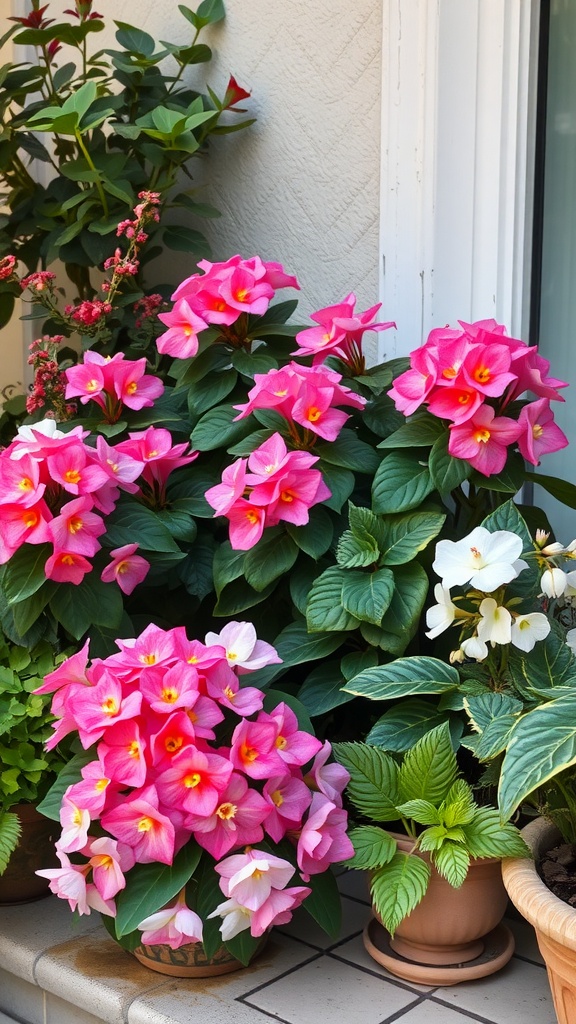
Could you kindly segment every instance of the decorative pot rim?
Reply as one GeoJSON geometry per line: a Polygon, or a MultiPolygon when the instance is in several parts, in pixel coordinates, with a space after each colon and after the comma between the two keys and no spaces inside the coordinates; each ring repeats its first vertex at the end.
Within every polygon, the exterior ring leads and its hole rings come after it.
{"type": "Polygon", "coordinates": [[[557,828],[545,818],[537,818],[522,829],[522,835],[533,854],[534,860],[527,858],[505,858],[502,863],[502,872],[504,884],[513,903],[531,925],[570,950],[576,950],[576,909],[563,902],[549,890],[537,872],[536,861],[557,842],[560,835],[557,828]]]}

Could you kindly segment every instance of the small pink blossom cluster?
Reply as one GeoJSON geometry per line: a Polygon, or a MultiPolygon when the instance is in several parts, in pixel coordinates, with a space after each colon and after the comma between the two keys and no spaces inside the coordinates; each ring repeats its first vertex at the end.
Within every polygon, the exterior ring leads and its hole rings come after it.
{"type": "Polygon", "coordinates": [[[367,400],[340,383],[342,379],[341,375],[323,365],[310,368],[291,362],[284,368],[254,375],[255,385],[248,394],[248,403],[234,407],[241,410],[236,419],[244,418],[258,409],[273,409],[287,420],[294,443],[306,445],[310,438],[309,432],[327,441],[334,441],[350,416],[335,407],[342,405],[362,410],[367,400]],[[304,435],[299,432],[298,427],[304,427],[304,435]]]}
{"type": "Polygon", "coordinates": [[[263,261],[257,256],[245,260],[238,254],[224,263],[214,263],[204,260],[197,264],[202,273],[190,276],[182,282],[172,296],[174,307],[169,313],[159,314],[159,318],[168,329],[156,340],[159,352],[183,359],[196,355],[198,348],[198,334],[211,325],[217,325],[224,336],[233,344],[239,340],[229,329],[243,314],[261,315],[265,313],[276,290],[287,287],[300,288],[296,277],[286,274],[280,263],[263,261]]]}
{"type": "Polygon", "coordinates": [[[164,302],[162,295],[158,293],[153,293],[144,296],[136,301],[133,306],[133,311],[137,316],[135,322],[137,328],[142,327],[145,321],[156,317],[164,302]]]}
{"type": "MultiPolygon", "coordinates": [[[[189,640],[182,626],[166,631],[150,624],[138,638],[116,641],[120,652],[88,664],[88,644],[47,677],[38,693],[54,692],[52,710],[57,719],[48,748],[73,731],[94,758],[81,769],[82,779],[67,788],[61,806],[62,833],[56,845],[62,867],[38,872],[49,879],[51,890],[84,915],[92,908],[115,917],[115,897],[126,885],[126,874],[137,864],[170,864],[188,841],[193,840],[214,859],[226,902],[213,911],[223,918],[223,938],[248,927],[258,936],[271,924],[288,920],[291,911],[310,891],[304,887],[286,888],[296,869],[292,864],[262,851],[247,849],[268,837],[275,843],[287,837],[295,849],[294,858],[303,881],[352,855],[341,794],[350,776],[341,766],[327,763],[332,748],[299,728],[296,716],[284,702],[264,712],[264,694],[255,687],[241,685],[243,674],[280,661],[274,648],[257,638],[252,623],[230,622],[218,633],[208,633],[204,642],[189,640]]],[[[186,907],[182,892],[175,903],[139,923],[145,942],[169,941],[174,947],[201,938],[202,921],[186,907]]]]}
{"type": "Polygon", "coordinates": [[[365,361],[362,351],[362,338],[365,331],[379,332],[396,326],[394,322],[372,322],[381,307],[380,303],[363,312],[353,312],[357,297],[351,292],[341,303],[324,308],[312,314],[311,318],[318,326],[301,331],[295,337],[300,346],[293,354],[303,356],[313,355],[313,364],[323,361],[328,354],[336,355],[356,373],[364,373],[365,361]]]}
{"type": "Polygon", "coordinates": [[[57,358],[58,348],[64,337],[60,335],[45,336],[32,342],[29,347],[30,354],[27,361],[34,369],[34,382],[26,401],[26,409],[29,414],[42,410],[45,416],[49,416],[64,422],[76,413],[76,403],[68,403],[65,396],[66,380],[64,372],[60,369],[57,358]]]}
{"type": "MultiPolygon", "coordinates": [[[[103,516],[112,513],[121,491],[139,493],[138,479],[143,488],[164,487],[167,476],[177,466],[193,460],[197,452],[184,457],[181,444],[172,447],[169,431],[159,428],[150,428],[113,447],[100,435],[95,449],[83,443],[88,433],[77,426],[67,433],[60,431],[54,420],[47,419],[30,426],[22,426],[11,444],[0,452],[0,564],[6,563],[23,544],[51,544],[53,549],[45,564],[45,576],[55,582],[79,584],[93,567],[90,560],[101,547],[98,539],[106,530],[103,516]]],[[[104,570],[101,577],[105,582],[117,581],[124,593],[130,593],[147,573],[150,563],[135,553],[137,545],[127,545],[112,552],[112,562],[104,570]]]]}
{"type": "Polygon", "coordinates": [[[84,352],[83,362],[69,368],[65,372],[67,382],[66,391],[66,399],[78,397],[83,405],[93,400],[104,410],[107,422],[114,423],[120,418],[124,406],[134,410],[151,407],[164,390],[164,386],[159,378],[146,373],[146,359],[126,360],[122,351],[111,357],[105,357],[92,350],[84,352]]]}
{"type": "Polygon", "coordinates": [[[36,293],[41,293],[47,291],[53,292],[54,287],[54,283],[56,276],[52,271],[36,271],[21,279],[20,284],[22,290],[29,289],[36,293]]]}
{"type": "Polygon", "coordinates": [[[215,516],[225,516],[229,521],[230,544],[234,550],[247,550],[259,542],[265,527],[275,526],[282,521],[304,526],[309,520],[309,508],[332,496],[319,470],[311,468],[319,457],[303,451],[289,451],[280,434],[275,433],[246,458],[239,459],[224,470],[221,483],[209,489],[204,496],[215,512],[215,516]]]}
{"type": "Polygon", "coordinates": [[[0,280],[10,280],[14,275],[17,261],[15,256],[10,254],[0,258],[0,280]]]}
{"type": "Polygon", "coordinates": [[[94,301],[85,300],[76,305],[68,304],[65,308],[65,315],[69,317],[72,321],[85,327],[91,327],[98,323],[112,311],[111,303],[95,299],[94,301]]]}
{"type": "Polygon", "coordinates": [[[524,459],[536,466],[543,454],[561,449],[568,444],[567,438],[556,424],[550,406],[550,400],[564,401],[557,391],[567,383],[548,376],[550,363],[538,354],[537,348],[507,336],[504,327],[492,319],[469,324],[460,321],[460,329],[441,328],[433,330],[422,347],[411,352],[411,368],[397,378],[388,394],[393,398],[397,409],[409,416],[425,404],[432,415],[449,421],[450,434],[448,451],[453,456],[467,461],[484,476],[499,474],[506,463],[509,447],[516,444],[524,459]],[[518,399],[526,391],[532,392],[537,400],[523,406],[517,420],[502,414],[513,400],[518,399]]]}

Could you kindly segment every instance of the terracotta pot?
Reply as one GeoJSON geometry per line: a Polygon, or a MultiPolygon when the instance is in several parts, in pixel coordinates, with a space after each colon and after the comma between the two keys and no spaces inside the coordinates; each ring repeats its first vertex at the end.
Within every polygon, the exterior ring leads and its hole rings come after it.
{"type": "MultiPolygon", "coordinates": [[[[393,938],[386,933],[388,949],[376,941],[373,931],[365,933],[365,944],[369,953],[395,975],[421,983],[451,984],[490,974],[508,962],[514,949],[513,938],[504,926],[497,930],[507,906],[507,896],[502,882],[500,860],[487,858],[472,861],[465,881],[459,889],[453,888],[433,867],[427,891],[422,901],[399,925],[393,938]],[[379,955],[375,956],[374,946],[379,947],[379,955]]],[[[402,852],[411,852],[413,843],[404,836],[392,834],[402,852]]],[[[430,864],[428,855],[417,853],[424,859],[430,864]]]]}
{"type": "Polygon", "coordinates": [[[135,956],[141,964],[161,974],[184,978],[203,978],[226,974],[241,969],[244,965],[230,954],[224,946],[220,946],[212,958],[207,959],[201,943],[189,943],[175,950],[164,944],[150,946],[146,945],[140,945],[133,951],[135,956]]]}
{"type": "Polygon", "coordinates": [[[60,831],[57,823],[39,814],[32,804],[20,804],[10,808],[11,812],[17,813],[22,827],[22,832],[18,845],[12,855],[5,871],[0,877],[0,904],[7,905],[24,903],[42,898],[49,894],[49,881],[34,874],[37,869],[59,867],[54,845],[60,831]]]}
{"type": "Polygon", "coordinates": [[[554,826],[540,817],[521,830],[523,837],[533,853],[534,861],[527,859],[507,859],[503,861],[502,870],[504,882],[510,898],[518,910],[535,929],[539,947],[546,964],[555,1009],[559,1024],[573,1024],[576,1020],[576,910],[551,893],[538,874],[535,863],[560,840],[560,834],[554,826]]]}

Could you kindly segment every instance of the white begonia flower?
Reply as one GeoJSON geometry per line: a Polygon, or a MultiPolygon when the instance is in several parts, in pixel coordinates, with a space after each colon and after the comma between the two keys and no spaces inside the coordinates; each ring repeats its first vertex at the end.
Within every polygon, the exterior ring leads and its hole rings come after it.
{"type": "Polygon", "coordinates": [[[572,652],[576,655],[576,627],[567,631],[566,638],[566,643],[570,648],[572,652]]]}
{"type": "Polygon", "coordinates": [[[31,425],[21,425],[18,430],[15,439],[21,441],[36,441],[35,432],[51,438],[61,438],[66,436],[64,431],[59,430],[57,421],[53,419],[44,419],[31,425]]]}
{"type": "Polygon", "coordinates": [[[461,645],[461,649],[466,657],[466,658],[473,659],[479,662],[484,660],[488,655],[488,648],[485,642],[476,636],[474,636],[463,641],[461,645]]]}
{"type": "Polygon", "coordinates": [[[247,908],[239,904],[236,900],[231,898],[221,903],[212,913],[208,915],[208,919],[222,917],[222,923],[220,927],[221,936],[224,942],[234,937],[251,926],[251,920],[253,912],[247,908]]]}
{"type": "Polygon", "coordinates": [[[477,527],[465,538],[457,542],[442,540],[437,545],[433,569],[442,579],[445,588],[471,583],[474,588],[489,593],[514,579],[522,569],[527,568],[527,563],[519,558],[523,546],[521,538],[509,531],[498,531],[491,533],[483,527],[477,527]]]}
{"type": "Polygon", "coordinates": [[[564,600],[571,605],[575,604],[576,594],[576,569],[566,574],[566,579],[567,583],[563,595],[564,600]]]}
{"type": "Polygon", "coordinates": [[[561,543],[557,542],[552,543],[547,545],[542,549],[542,554],[546,556],[556,556],[565,553],[567,549],[561,543]]]}
{"type": "Polygon", "coordinates": [[[542,613],[536,612],[517,616],[513,622],[511,628],[511,641],[514,646],[526,652],[530,652],[534,647],[537,641],[545,639],[550,632],[551,627],[547,616],[542,613]]]}
{"type": "Polygon", "coordinates": [[[542,576],[541,583],[542,593],[549,598],[556,598],[561,597],[564,593],[568,584],[567,575],[562,569],[554,567],[545,571],[542,576]]]}
{"type": "Polygon", "coordinates": [[[456,607],[451,600],[450,591],[441,584],[437,584],[434,589],[434,595],[438,603],[427,610],[426,615],[426,625],[430,628],[426,635],[428,638],[433,639],[444,631],[451,625],[455,618],[457,611],[456,607]]]}
{"type": "Polygon", "coordinates": [[[492,644],[508,644],[511,640],[511,627],[512,617],[509,611],[504,606],[499,606],[493,598],[485,598],[478,607],[482,617],[477,629],[479,639],[492,644]]]}

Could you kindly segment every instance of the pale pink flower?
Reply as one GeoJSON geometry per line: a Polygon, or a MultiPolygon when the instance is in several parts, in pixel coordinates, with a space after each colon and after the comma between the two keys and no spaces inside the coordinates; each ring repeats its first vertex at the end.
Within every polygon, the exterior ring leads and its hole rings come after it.
{"type": "Polygon", "coordinates": [[[90,858],[89,865],[92,869],[93,883],[103,900],[111,900],[126,886],[126,882],[123,869],[128,870],[133,865],[134,861],[131,848],[125,847],[129,854],[120,854],[118,842],[108,837],[102,837],[90,840],[86,847],[82,852],[90,858]]]}
{"type": "Polygon", "coordinates": [[[257,638],[255,628],[251,622],[237,622],[233,621],[226,624],[219,633],[207,632],[205,639],[205,644],[211,646],[215,645],[224,648],[228,665],[239,670],[250,671],[255,671],[268,665],[281,663],[281,659],[273,646],[257,638]]]}
{"type": "Polygon", "coordinates": [[[270,778],[266,783],[263,790],[263,795],[269,806],[270,812],[265,822],[265,830],[275,842],[279,842],[285,835],[287,831],[294,828],[301,823],[305,812],[310,805],[312,797],[310,790],[303,780],[290,774],[270,778]]]}
{"type": "Polygon", "coordinates": [[[251,849],[245,853],[233,855],[215,865],[215,870],[220,876],[220,887],[226,897],[235,899],[243,906],[250,910],[254,911],[261,907],[269,896],[272,889],[284,889],[293,876],[296,870],[288,861],[271,854],[255,849],[251,849]]]}
{"type": "Polygon", "coordinates": [[[323,872],[332,864],[345,861],[354,855],[354,848],[346,833],[347,817],[346,811],[332,803],[322,793],[314,793],[308,817],[303,826],[297,844],[297,862],[305,880],[307,876],[323,872]]]}
{"type": "Polygon", "coordinates": [[[62,799],[60,810],[60,822],[62,826],[62,832],[56,847],[66,853],[75,852],[81,850],[87,842],[87,834],[91,821],[91,816],[87,809],[79,805],[72,799],[69,787],[62,799]]]}
{"type": "Polygon", "coordinates": [[[520,413],[518,422],[523,431],[518,438],[518,446],[523,458],[534,465],[538,465],[541,455],[559,450],[567,446],[569,442],[567,437],[554,421],[554,415],[550,408],[550,402],[548,398],[544,397],[523,407],[520,413]]]}
{"type": "Polygon", "coordinates": [[[139,583],[143,581],[147,575],[150,568],[150,562],[141,556],[134,553],[138,550],[138,543],[133,543],[111,550],[112,561],[105,567],[101,574],[102,582],[109,583],[115,581],[125,595],[130,595],[139,583]]]}
{"type": "Polygon", "coordinates": [[[124,798],[122,803],[105,813],[101,819],[102,826],[123,843],[133,848],[136,861],[140,863],[153,863],[158,861],[164,864],[172,864],[174,855],[175,841],[175,829],[171,819],[159,811],[158,796],[155,787],[151,785],[124,798]]]}
{"type": "MultiPolygon", "coordinates": [[[[81,769],[82,781],[76,783],[69,787],[67,793],[72,800],[87,810],[93,818],[97,818],[105,807],[107,795],[110,790],[111,779],[106,774],[102,762],[98,760],[89,763],[81,769]]],[[[113,791],[118,787],[112,786],[113,791]]]]}
{"type": "Polygon", "coordinates": [[[121,683],[111,672],[106,672],[96,686],[88,688],[83,692],[83,699],[74,710],[74,714],[80,739],[85,749],[101,738],[107,730],[118,723],[135,717],[140,711],[142,696],[139,692],[124,694],[121,683]]]}
{"type": "Polygon", "coordinates": [[[303,778],[309,788],[322,793],[337,806],[342,807],[342,794],[351,779],[348,771],[341,765],[335,762],[326,763],[333,752],[329,741],[325,741],[322,747],[315,756],[312,766],[303,778]]]}
{"type": "Polygon", "coordinates": [[[155,340],[160,353],[170,355],[177,358],[185,359],[195,356],[198,350],[198,334],[209,326],[207,322],[195,313],[185,298],[176,302],[171,312],[158,314],[158,319],[169,329],[155,340]]]}
{"type": "Polygon", "coordinates": [[[235,847],[249,845],[260,842],[263,837],[262,822],[269,817],[270,807],[264,798],[257,792],[249,788],[247,780],[234,772],[226,789],[221,795],[218,805],[210,816],[191,814],[185,820],[186,827],[192,831],[197,842],[213,856],[218,861],[235,847]]]}
{"type": "Polygon", "coordinates": [[[322,747],[322,742],[309,733],[299,729],[297,717],[290,707],[282,701],[270,714],[263,712],[258,716],[257,723],[272,722],[276,725],[277,731],[275,746],[280,757],[287,765],[302,766],[312,759],[322,747]]]}
{"type": "Polygon", "coordinates": [[[175,903],[149,916],[141,921],[137,927],[142,933],[142,943],[146,945],[155,945],[160,944],[167,945],[172,949],[177,949],[184,944],[202,942],[203,925],[200,917],[186,906],[184,890],[179,895],[175,903]]]}
{"type": "Polygon", "coordinates": [[[448,451],[453,456],[467,461],[484,476],[488,477],[502,472],[507,459],[508,447],[518,439],[521,429],[518,423],[507,417],[497,417],[490,406],[482,405],[469,420],[461,424],[451,424],[448,451]]]}

